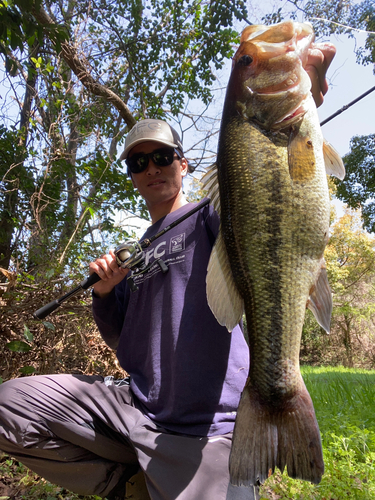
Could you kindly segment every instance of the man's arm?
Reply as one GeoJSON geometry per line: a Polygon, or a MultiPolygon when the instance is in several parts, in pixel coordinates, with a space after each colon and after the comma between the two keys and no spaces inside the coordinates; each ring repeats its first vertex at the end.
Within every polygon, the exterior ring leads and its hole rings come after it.
{"type": "Polygon", "coordinates": [[[94,285],[93,294],[93,315],[103,339],[111,348],[116,349],[118,344],[122,328],[126,310],[126,303],[125,296],[118,291],[115,295],[115,286],[121,282],[129,272],[129,269],[122,269],[117,265],[114,252],[110,250],[109,254],[104,255],[92,262],[89,267],[91,275],[94,271],[102,279],[94,285]]]}

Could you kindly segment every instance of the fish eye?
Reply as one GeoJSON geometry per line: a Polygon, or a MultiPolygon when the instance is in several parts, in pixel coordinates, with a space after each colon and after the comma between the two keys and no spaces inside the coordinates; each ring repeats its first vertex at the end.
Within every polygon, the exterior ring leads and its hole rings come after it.
{"type": "Polygon", "coordinates": [[[253,58],[252,57],[248,55],[244,55],[239,59],[238,64],[242,66],[248,66],[253,62],[253,58]]]}

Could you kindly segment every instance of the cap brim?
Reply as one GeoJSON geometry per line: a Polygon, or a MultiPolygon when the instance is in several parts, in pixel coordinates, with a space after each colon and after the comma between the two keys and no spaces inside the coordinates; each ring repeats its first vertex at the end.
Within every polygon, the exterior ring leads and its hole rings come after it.
{"type": "Polygon", "coordinates": [[[177,144],[167,141],[162,141],[154,138],[150,139],[148,139],[142,138],[138,140],[133,142],[129,147],[124,150],[119,159],[122,161],[126,159],[128,155],[129,152],[137,145],[144,142],[153,142],[157,143],[171,147],[178,149],[183,155],[183,153],[180,149],[177,144]]]}

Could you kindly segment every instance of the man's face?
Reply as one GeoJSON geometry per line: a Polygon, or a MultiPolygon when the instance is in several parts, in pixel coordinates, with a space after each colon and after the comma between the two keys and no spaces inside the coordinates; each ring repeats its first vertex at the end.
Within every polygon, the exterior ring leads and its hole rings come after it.
{"type": "MultiPolygon", "coordinates": [[[[187,163],[184,158],[180,160],[176,153],[172,165],[160,167],[154,164],[150,157],[147,168],[142,172],[137,174],[131,173],[132,182],[134,186],[145,200],[149,209],[155,205],[173,200],[180,192],[182,188],[182,179],[187,173],[187,163]]],[[[137,153],[150,153],[165,146],[161,144],[153,141],[148,141],[139,144],[132,148],[129,154],[129,158],[137,153]]]]}

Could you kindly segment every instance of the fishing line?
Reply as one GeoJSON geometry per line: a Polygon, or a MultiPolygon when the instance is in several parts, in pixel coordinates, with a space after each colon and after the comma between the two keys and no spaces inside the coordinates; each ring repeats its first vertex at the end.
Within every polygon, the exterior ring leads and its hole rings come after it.
{"type": "Polygon", "coordinates": [[[375,35],[375,32],[363,30],[352,27],[336,22],[326,19],[317,17],[313,17],[310,19],[314,20],[318,20],[327,23],[334,24],[341,27],[361,33],[365,33],[371,35],[375,35]]]}

